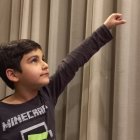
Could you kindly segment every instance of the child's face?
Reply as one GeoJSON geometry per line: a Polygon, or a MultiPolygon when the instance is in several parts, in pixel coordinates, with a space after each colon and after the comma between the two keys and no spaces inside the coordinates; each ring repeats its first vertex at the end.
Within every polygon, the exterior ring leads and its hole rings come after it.
{"type": "Polygon", "coordinates": [[[45,85],[49,83],[49,72],[48,65],[47,63],[43,61],[44,57],[42,51],[39,49],[35,50],[34,50],[29,53],[24,55],[22,59],[20,64],[21,66],[22,72],[18,74],[19,82],[20,85],[31,88],[38,88],[45,85]]]}

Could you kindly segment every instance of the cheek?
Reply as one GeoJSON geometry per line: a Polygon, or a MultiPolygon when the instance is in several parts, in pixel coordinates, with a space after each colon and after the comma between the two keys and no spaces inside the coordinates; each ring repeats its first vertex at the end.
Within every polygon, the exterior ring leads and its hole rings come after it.
{"type": "Polygon", "coordinates": [[[33,78],[34,79],[38,77],[40,77],[40,75],[39,71],[31,70],[33,71],[28,72],[27,74],[28,76],[33,78]]]}
{"type": "Polygon", "coordinates": [[[30,72],[32,73],[26,73],[26,75],[23,75],[21,79],[22,83],[25,85],[29,86],[30,84],[34,84],[38,82],[39,80],[40,82],[40,77],[34,72],[30,72]]]}
{"type": "Polygon", "coordinates": [[[36,66],[36,68],[26,69],[24,69],[23,74],[27,79],[29,78],[30,80],[30,78],[34,79],[34,80],[39,78],[40,76],[40,68],[39,70],[36,66]]]}

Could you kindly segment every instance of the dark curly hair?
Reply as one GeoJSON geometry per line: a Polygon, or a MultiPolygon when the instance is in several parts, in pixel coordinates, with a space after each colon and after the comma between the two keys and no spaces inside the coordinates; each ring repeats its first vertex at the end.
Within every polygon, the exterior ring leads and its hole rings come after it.
{"type": "Polygon", "coordinates": [[[40,45],[34,41],[33,41],[29,39],[19,39],[21,40],[16,40],[8,42],[9,43],[4,43],[0,45],[0,75],[3,80],[11,89],[15,89],[14,84],[14,83],[7,78],[6,73],[6,69],[9,68],[13,69],[17,71],[22,72],[20,64],[22,58],[24,54],[26,54],[36,49],[40,49],[42,50],[40,45]]]}

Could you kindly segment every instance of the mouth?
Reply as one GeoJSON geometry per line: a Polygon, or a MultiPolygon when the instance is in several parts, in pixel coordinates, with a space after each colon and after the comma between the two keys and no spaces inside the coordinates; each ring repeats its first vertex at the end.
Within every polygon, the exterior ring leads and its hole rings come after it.
{"type": "Polygon", "coordinates": [[[49,77],[49,73],[47,72],[42,74],[39,76],[44,76],[49,77]]]}

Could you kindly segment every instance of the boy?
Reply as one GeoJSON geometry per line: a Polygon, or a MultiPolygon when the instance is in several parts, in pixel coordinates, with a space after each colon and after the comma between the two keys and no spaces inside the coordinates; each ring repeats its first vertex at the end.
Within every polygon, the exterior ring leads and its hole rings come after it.
{"type": "Polygon", "coordinates": [[[74,76],[79,67],[83,66],[100,48],[112,39],[112,36],[109,30],[114,26],[124,24],[125,20],[122,19],[122,14],[115,13],[110,15],[101,27],[100,27],[88,38],[76,49],[69,54],[62,62],[58,67],[57,71],[53,76],[49,77],[49,73],[48,64],[44,61],[44,57],[42,51],[41,46],[35,42],[27,39],[23,39],[7,43],[0,46],[0,76],[10,88],[14,89],[14,93],[10,96],[6,97],[0,101],[0,140],[41,140],[45,139],[50,140],[56,140],[55,132],[55,128],[54,111],[57,100],[59,96],[62,92],[66,86],[71,80],[74,76]]]}

